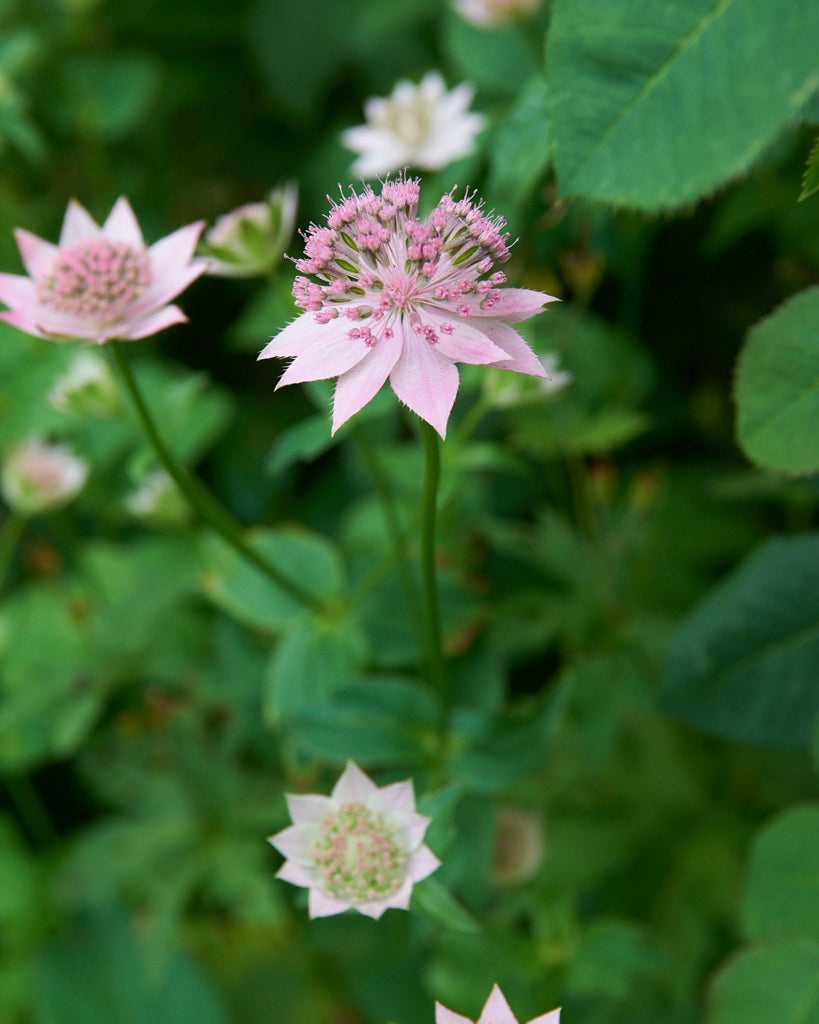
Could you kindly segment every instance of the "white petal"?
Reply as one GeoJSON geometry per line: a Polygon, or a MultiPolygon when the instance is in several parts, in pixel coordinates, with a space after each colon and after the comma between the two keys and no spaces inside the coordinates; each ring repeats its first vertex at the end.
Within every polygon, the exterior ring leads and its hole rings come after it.
{"type": "Polygon", "coordinates": [[[314,884],[315,880],[304,866],[292,860],[286,860],[276,874],[277,878],[295,885],[308,888],[314,884]]]}
{"type": "Polygon", "coordinates": [[[325,326],[316,322],[314,312],[304,312],[284,328],[266,345],[257,358],[261,359],[294,357],[300,354],[319,337],[319,331],[325,326]]]}
{"type": "Polygon", "coordinates": [[[308,905],[308,912],[311,919],[319,917],[330,916],[341,913],[350,908],[351,904],[347,901],[337,899],[327,894],[317,887],[312,887],[309,892],[308,905]]]}
{"type": "Polygon", "coordinates": [[[366,804],[378,788],[366,774],[353,762],[349,761],[340,777],[332,790],[332,800],[338,804],[358,802],[366,804]]]}
{"type": "Polygon", "coordinates": [[[435,1024],[474,1024],[471,1020],[446,1008],[440,1003],[436,1002],[435,1007],[435,1024]]]}
{"type": "Polygon", "coordinates": [[[24,229],[16,229],[14,233],[24,266],[31,277],[36,278],[53,263],[58,251],[57,246],[24,229]]]}
{"type": "Polygon", "coordinates": [[[377,798],[373,802],[373,808],[386,813],[404,816],[415,812],[415,795],[412,781],[408,780],[381,787],[378,792],[377,798]]]}
{"type": "Polygon", "coordinates": [[[269,837],[267,841],[277,849],[286,858],[306,863],[310,863],[310,849],[316,835],[315,827],[311,825],[297,824],[288,827],[276,834],[269,837]]]}
{"type": "Polygon", "coordinates": [[[71,199],[68,204],[61,231],[59,242],[61,248],[71,246],[81,241],[96,237],[100,234],[100,229],[96,222],[77,200],[71,199]]]}
{"type": "Polygon", "coordinates": [[[331,808],[331,802],[329,798],[323,795],[313,794],[286,794],[286,800],[289,813],[294,824],[305,825],[315,825],[319,824],[331,808]]]}
{"type": "Polygon", "coordinates": [[[546,1014],[537,1017],[528,1022],[528,1024],[560,1024],[560,1009],[558,1008],[546,1014]]]}
{"type": "Polygon", "coordinates": [[[407,869],[408,873],[408,877],[412,883],[418,882],[432,873],[440,866],[441,862],[426,846],[422,846],[410,858],[407,869]]]}
{"type": "Polygon", "coordinates": [[[441,437],[445,437],[448,418],[452,408],[459,385],[458,371],[454,364],[436,351],[436,347],[407,327],[404,331],[404,342],[401,356],[390,375],[390,383],[397,397],[413,411],[437,430],[441,437]]]}
{"type": "Polygon", "coordinates": [[[119,197],[102,227],[102,234],[108,238],[126,243],[136,249],[144,249],[145,243],[137,220],[128,200],[124,197],[119,197]]]}
{"type": "Polygon", "coordinates": [[[366,357],[350,370],[339,377],[334,393],[332,431],[333,433],[377,394],[391,372],[401,353],[401,338],[395,334],[392,338],[382,337],[366,357]]]}
{"type": "Polygon", "coordinates": [[[493,988],[476,1024],[518,1024],[510,1008],[497,983],[493,988]]]}

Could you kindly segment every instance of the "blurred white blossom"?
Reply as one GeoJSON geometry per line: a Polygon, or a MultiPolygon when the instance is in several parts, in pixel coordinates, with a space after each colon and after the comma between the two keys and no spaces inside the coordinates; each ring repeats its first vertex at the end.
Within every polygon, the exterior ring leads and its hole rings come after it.
{"type": "Polygon", "coordinates": [[[12,447],[5,455],[0,473],[0,489],[6,502],[13,510],[25,515],[36,514],[67,503],[83,488],[90,469],[86,461],[74,455],[66,446],[48,442],[39,437],[31,436],[12,447]]]}
{"type": "Polygon", "coordinates": [[[341,138],[346,147],[360,155],[350,168],[353,175],[369,178],[407,167],[430,170],[443,168],[453,161],[473,153],[476,137],[486,124],[483,115],[468,110],[474,94],[474,88],[465,82],[448,92],[441,73],[429,71],[417,86],[408,80],[399,80],[389,97],[370,97],[364,104],[366,123],[343,131],[341,138]]]}
{"type": "Polygon", "coordinates": [[[488,29],[494,28],[533,14],[540,4],[540,0],[454,0],[453,7],[464,19],[481,28],[488,29]]]}

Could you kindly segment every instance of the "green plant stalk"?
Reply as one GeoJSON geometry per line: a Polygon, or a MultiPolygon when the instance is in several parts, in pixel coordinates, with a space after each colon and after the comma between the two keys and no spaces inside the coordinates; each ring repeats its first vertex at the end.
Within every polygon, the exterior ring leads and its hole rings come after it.
{"type": "Polygon", "coordinates": [[[422,576],[427,644],[427,668],[430,684],[441,694],[443,705],[446,706],[446,686],[435,558],[436,552],[436,531],[438,487],[440,475],[440,449],[438,436],[433,427],[424,420],[420,420],[425,453],[425,474],[422,504],[422,576]]]}
{"type": "Polygon", "coordinates": [[[5,586],[14,556],[19,544],[25,526],[26,518],[13,510],[9,510],[0,529],[0,593],[5,586]]]}
{"type": "Polygon", "coordinates": [[[175,458],[161,436],[135,379],[123,345],[113,342],[109,346],[115,366],[133,403],[143,430],[161,464],[177,485],[199,517],[218,533],[238,552],[267,576],[274,584],[304,605],[314,610],[323,609],[322,602],[286,576],[251,547],[245,540],[240,526],[218,502],[198,479],[187,471],[175,458]]]}

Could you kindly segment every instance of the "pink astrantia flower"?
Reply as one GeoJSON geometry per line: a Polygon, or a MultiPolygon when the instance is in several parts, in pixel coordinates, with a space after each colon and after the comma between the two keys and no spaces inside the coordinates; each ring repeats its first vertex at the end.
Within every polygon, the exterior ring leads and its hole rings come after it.
{"type": "MultiPolygon", "coordinates": [[[[495,985],[486,1002],[476,1024],[518,1024],[516,1019],[499,987],[495,985]]],[[[436,1003],[436,1024],[473,1024],[470,1020],[443,1007],[440,1003],[436,1003]]],[[[528,1024],[559,1024],[560,1018],[560,1008],[532,1019],[528,1024]]]]}
{"type": "Polygon", "coordinates": [[[440,862],[422,842],[430,819],[416,813],[412,781],[406,781],[379,788],[354,763],[349,762],[329,797],[318,795],[287,795],[287,802],[293,824],[267,840],[287,858],[276,876],[296,885],[309,888],[309,914],[311,918],[333,915],[351,908],[377,920],[388,907],[408,909],[413,884],[435,871],[440,862]]]}
{"type": "Polygon", "coordinates": [[[379,196],[367,185],[360,195],[353,191],[332,207],[325,227],[312,226],[306,234],[305,257],[296,262],[297,270],[319,277],[321,285],[303,275],[296,278],[293,291],[297,303],[305,312],[281,331],[263,350],[258,358],[294,357],[276,386],[338,377],[334,398],[333,431],[370,401],[388,378],[395,395],[443,436],[460,382],[456,362],[488,365],[546,378],[546,371],[523,338],[509,324],[530,318],[554,298],[529,289],[504,288],[505,274],[492,268],[509,258],[504,218],[485,214],[472,195],[459,199],[446,193],[426,219],[418,219],[419,181],[402,177],[383,183],[379,196]]]}
{"type": "Polygon", "coordinates": [[[101,344],[113,339],[136,340],[186,320],[184,313],[170,302],[207,268],[207,262],[191,258],[205,222],[198,222],[182,228],[147,248],[130,203],[123,197],[118,199],[101,229],[80,204],[73,199],[68,206],[57,246],[21,228],[14,233],[28,276],[0,273],[0,300],[10,307],[0,318],[33,335],[54,340],[75,339],[101,344]]]}

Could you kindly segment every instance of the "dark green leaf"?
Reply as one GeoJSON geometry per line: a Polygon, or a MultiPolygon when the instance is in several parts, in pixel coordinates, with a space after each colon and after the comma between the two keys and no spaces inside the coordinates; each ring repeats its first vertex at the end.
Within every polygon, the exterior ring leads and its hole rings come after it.
{"type": "Polygon", "coordinates": [[[793,940],[742,952],[731,960],[715,979],[711,989],[706,1024],[774,1024],[819,1024],[819,945],[806,940],[793,940]]]}

